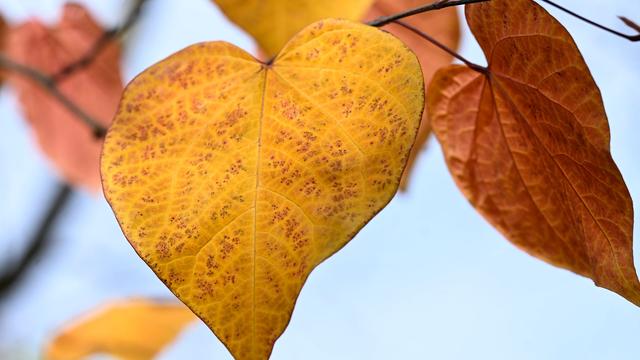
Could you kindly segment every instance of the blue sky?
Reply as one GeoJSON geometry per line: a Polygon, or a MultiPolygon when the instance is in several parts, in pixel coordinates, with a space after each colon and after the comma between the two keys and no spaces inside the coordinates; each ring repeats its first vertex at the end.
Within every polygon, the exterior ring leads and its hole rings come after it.
{"type": "MultiPolygon", "coordinates": [[[[613,293],[595,287],[591,281],[552,267],[516,249],[482,219],[460,194],[448,173],[439,147],[434,140],[420,159],[408,194],[399,194],[347,247],[315,269],[301,293],[289,328],[276,344],[272,359],[604,359],[630,360],[640,358],[640,310],[613,293]]],[[[71,319],[107,301],[134,296],[171,296],[125,241],[106,202],[100,194],[76,193],[54,232],[55,247],[0,311],[0,358],[36,359],[43,343],[53,331],[71,319]]],[[[575,38],[603,94],[612,132],[612,151],[634,199],[640,204],[640,123],[639,119],[640,43],[629,43],[553,11],[575,38]]],[[[40,214],[57,181],[54,171],[34,146],[10,91],[4,88],[0,96],[0,262],[17,250],[40,214]]],[[[223,39],[254,52],[253,42],[234,26],[228,23],[208,0],[175,1],[151,0],[144,19],[130,36],[124,62],[125,76],[128,80],[149,65],[194,42],[223,39]]],[[[194,324],[159,358],[163,360],[193,358],[232,359],[221,344],[202,324],[194,324]]],[[[625,31],[614,15],[624,15],[640,21],[640,8],[635,1],[588,1],[574,2],[557,0],[587,16],[625,31]]],[[[51,21],[55,19],[62,0],[0,0],[0,9],[14,22],[36,15],[51,21]]],[[[101,20],[108,25],[118,20],[126,0],[85,1],[101,20]]],[[[481,64],[484,57],[466,30],[461,54],[481,64]]],[[[636,260],[640,258],[640,245],[635,245],[636,260]]]]}

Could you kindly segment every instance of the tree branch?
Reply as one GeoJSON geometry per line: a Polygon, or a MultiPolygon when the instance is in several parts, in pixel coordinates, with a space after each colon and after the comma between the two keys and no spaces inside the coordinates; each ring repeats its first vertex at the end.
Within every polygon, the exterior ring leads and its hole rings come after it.
{"type": "Polygon", "coordinates": [[[476,3],[485,2],[490,0],[439,0],[429,4],[424,5],[399,13],[380,17],[366,23],[368,25],[376,27],[380,27],[400,19],[411,16],[430,11],[437,10],[453,6],[457,6],[476,3]]]}
{"type": "Polygon", "coordinates": [[[69,75],[90,65],[97,56],[110,44],[114,41],[121,39],[137,21],[142,13],[142,8],[148,0],[136,0],[127,16],[122,24],[104,32],[101,36],[84,55],[77,60],[67,65],[51,77],[56,82],[69,75]]]}
{"type": "Polygon", "coordinates": [[[50,234],[51,230],[63,208],[70,198],[72,192],[71,187],[67,184],[61,184],[58,188],[52,201],[36,232],[33,236],[29,243],[26,252],[17,263],[11,264],[0,275],[0,300],[4,299],[21,280],[27,271],[47,248],[51,239],[50,234]]]}
{"type": "Polygon", "coordinates": [[[103,137],[106,132],[106,128],[101,125],[96,119],[89,115],[59,90],[53,77],[51,77],[33,68],[15,62],[4,55],[0,53],[0,67],[1,67],[14,72],[31,79],[47,91],[66,108],[80,120],[90,127],[96,137],[103,137]]]}
{"type": "MultiPolygon", "coordinates": [[[[61,92],[57,85],[58,81],[90,65],[99,54],[113,41],[121,39],[124,35],[136,22],[139,18],[143,7],[147,0],[136,0],[122,25],[105,32],[81,58],[69,64],[53,75],[47,75],[38,70],[13,61],[0,52],[0,67],[19,74],[32,80],[44,89],[80,120],[92,129],[96,137],[101,138],[106,134],[106,128],[61,92]]],[[[61,184],[58,189],[54,198],[36,232],[31,240],[25,253],[20,259],[9,265],[0,276],[0,300],[6,297],[21,280],[28,270],[47,248],[50,240],[50,232],[58,217],[70,197],[72,190],[69,184],[61,184]]]]}
{"type": "Polygon", "coordinates": [[[633,29],[639,33],[633,35],[629,35],[615,30],[598,23],[580,15],[550,0],[539,0],[550,5],[591,25],[610,33],[628,40],[634,42],[640,41],[640,26],[628,19],[624,17],[619,17],[625,24],[633,29]]]}
{"type": "Polygon", "coordinates": [[[94,60],[111,42],[121,38],[137,21],[147,0],[136,0],[131,10],[121,25],[105,32],[81,58],[69,64],[53,75],[48,75],[28,66],[15,62],[4,55],[0,53],[0,67],[20,74],[34,81],[53,96],[57,101],[84,123],[92,130],[96,138],[101,138],[105,136],[107,129],[103,126],[93,117],[88,114],[75,103],[60,91],[56,84],[62,79],[90,65],[94,60]]]}

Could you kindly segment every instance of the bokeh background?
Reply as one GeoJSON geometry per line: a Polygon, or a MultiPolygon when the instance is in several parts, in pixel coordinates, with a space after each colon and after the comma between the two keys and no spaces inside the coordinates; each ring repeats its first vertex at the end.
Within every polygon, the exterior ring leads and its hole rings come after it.
{"type": "MultiPolygon", "coordinates": [[[[448,174],[439,145],[433,140],[419,160],[408,193],[399,194],[347,247],[318,267],[311,275],[298,300],[289,328],[276,344],[272,359],[597,359],[636,360],[640,358],[640,310],[617,295],[594,286],[590,280],[550,266],[516,249],[482,219],[465,200],[448,174]]],[[[136,296],[173,297],[140,259],[124,238],[102,194],[76,191],[54,229],[52,245],[12,295],[0,302],[0,359],[38,359],[44,342],[63,324],[106,302],[136,296]]],[[[0,95],[0,262],[21,253],[60,181],[52,167],[36,148],[11,91],[5,86],[0,95]]],[[[611,125],[613,155],[637,204],[640,200],[640,45],[609,35],[550,8],[574,36],[602,92],[611,125]]],[[[127,81],[149,65],[194,42],[223,39],[255,53],[253,41],[225,19],[209,0],[150,0],[137,26],[127,36],[123,75],[127,81]]],[[[163,351],[159,359],[232,359],[226,350],[202,323],[195,323],[182,334],[176,343],[163,351]]],[[[580,13],[618,29],[627,30],[614,16],[622,14],[640,22],[640,6],[637,1],[620,0],[558,1],[580,13]]],[[[58,16],[64,0],[0,0],[0,10],[13,24],[35,16],[52,23],[58,16]]],[[[129,0],[81,0],[106,27],[114,26],[126,13],[129,0]]],[[[484,64],[483,55],[465,27],[461,54],[476,62],[484,64]]],[[[635,259],[640,262],[640,240],[636,240],[635,259]]],[[[636,204],[636,222],[640,221],[640,209],[636,204]]]]}

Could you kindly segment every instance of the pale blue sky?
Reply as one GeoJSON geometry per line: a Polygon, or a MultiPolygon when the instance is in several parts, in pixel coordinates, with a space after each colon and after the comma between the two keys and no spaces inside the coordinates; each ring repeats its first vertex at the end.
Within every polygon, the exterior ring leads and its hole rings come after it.
{"type": "MultiPolygon", "coordinates": [[[[408,194],[398,195],[347,247],[315,269],[301,294],[290,325],[275,347],[272,359],[466,359],[635,360],[640,358],[640,310],[613,293],[595,287],[591,281],[550,266],[516,249],[496,232],[468,205],[448,174],[439,146],[434,140],[419,162],[408,194]]],[[[137,256],[123,237],[110,210],[101,195],[80,193],[75,195],[55,232],[55,248],[0,312],[0,358],[17,359],[16,350],[23,349],[26,359],[38,358],[38,349],[54,330],[72,318],[109,300],[133,296],[170,296],[169,292],[137,256]]],[[[634,198],[640,204],[640,102],[640,43],[631,43],[602,32],[554,11],[574,36],[603,93],[612,131],[612,151],[634,198]]],[[[21,119],[10,90],[4,88],[0,97],[0,261],[18,249],[55,185],[55,174],[33,145],[26,125],[21,119]]],[[[145,16],[130,37],[124,61],[125,76],[128,80],[146,67],[193,42],[224,39],[253,52],[253,41],[224,19],[208,0],[151,0],[145,16]]],[[[225,349],[203,324],[195,324],[182,335],[176,345],[167,349],[159,359],[231,359],[225,349]]],[[[640,7],[636,1],[559,1],[587,16],[624,30],[614,15],[624,15],[640,21],[640,7]]],[[[54,20],[62,0],[0,0],[0,9],[14,22],[33,14],[54,20]]],[[[120,17],[127,0],[85,0],[106,24],[112,24],[120,17]]],[[[467,30],[461,53],[477,62],[483,62],[481,53],[467,30]]],[[[636,260],[640,257],[640,245],[635,245],[636,260]]]]}

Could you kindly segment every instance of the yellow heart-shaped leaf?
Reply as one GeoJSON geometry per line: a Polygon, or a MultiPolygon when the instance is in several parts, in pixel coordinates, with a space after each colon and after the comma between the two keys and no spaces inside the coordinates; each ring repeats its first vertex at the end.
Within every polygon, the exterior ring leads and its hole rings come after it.
{"type": "Polygon", "coordinates": [[[135,249],[172,291],[207,323],[237,359],[266,359],[286,326],[303,283],[314,267],[344,246],[394,196],[419,124],[424,100],[423,79],[417,57],[391,34],[365,25],[341,20],[327,20],[311,25],[294,37],[272,64],[263,64],[229,43],[215,42],[194,45],[147,69],[128,86],[104,147],[102,169],[104,190],[124,232],[135,249]]]}
{"type": "Polygon", "coordinates": [[[309,24],[325,18],[341,18],[351,20],[361,20],[375,0],[326,0],[322,1],[310,0],[213,0],[226,15],[232,21],[248,32],[258,43],[268,56],[272,56],[278,53],[292,36],[309,24]]]}

